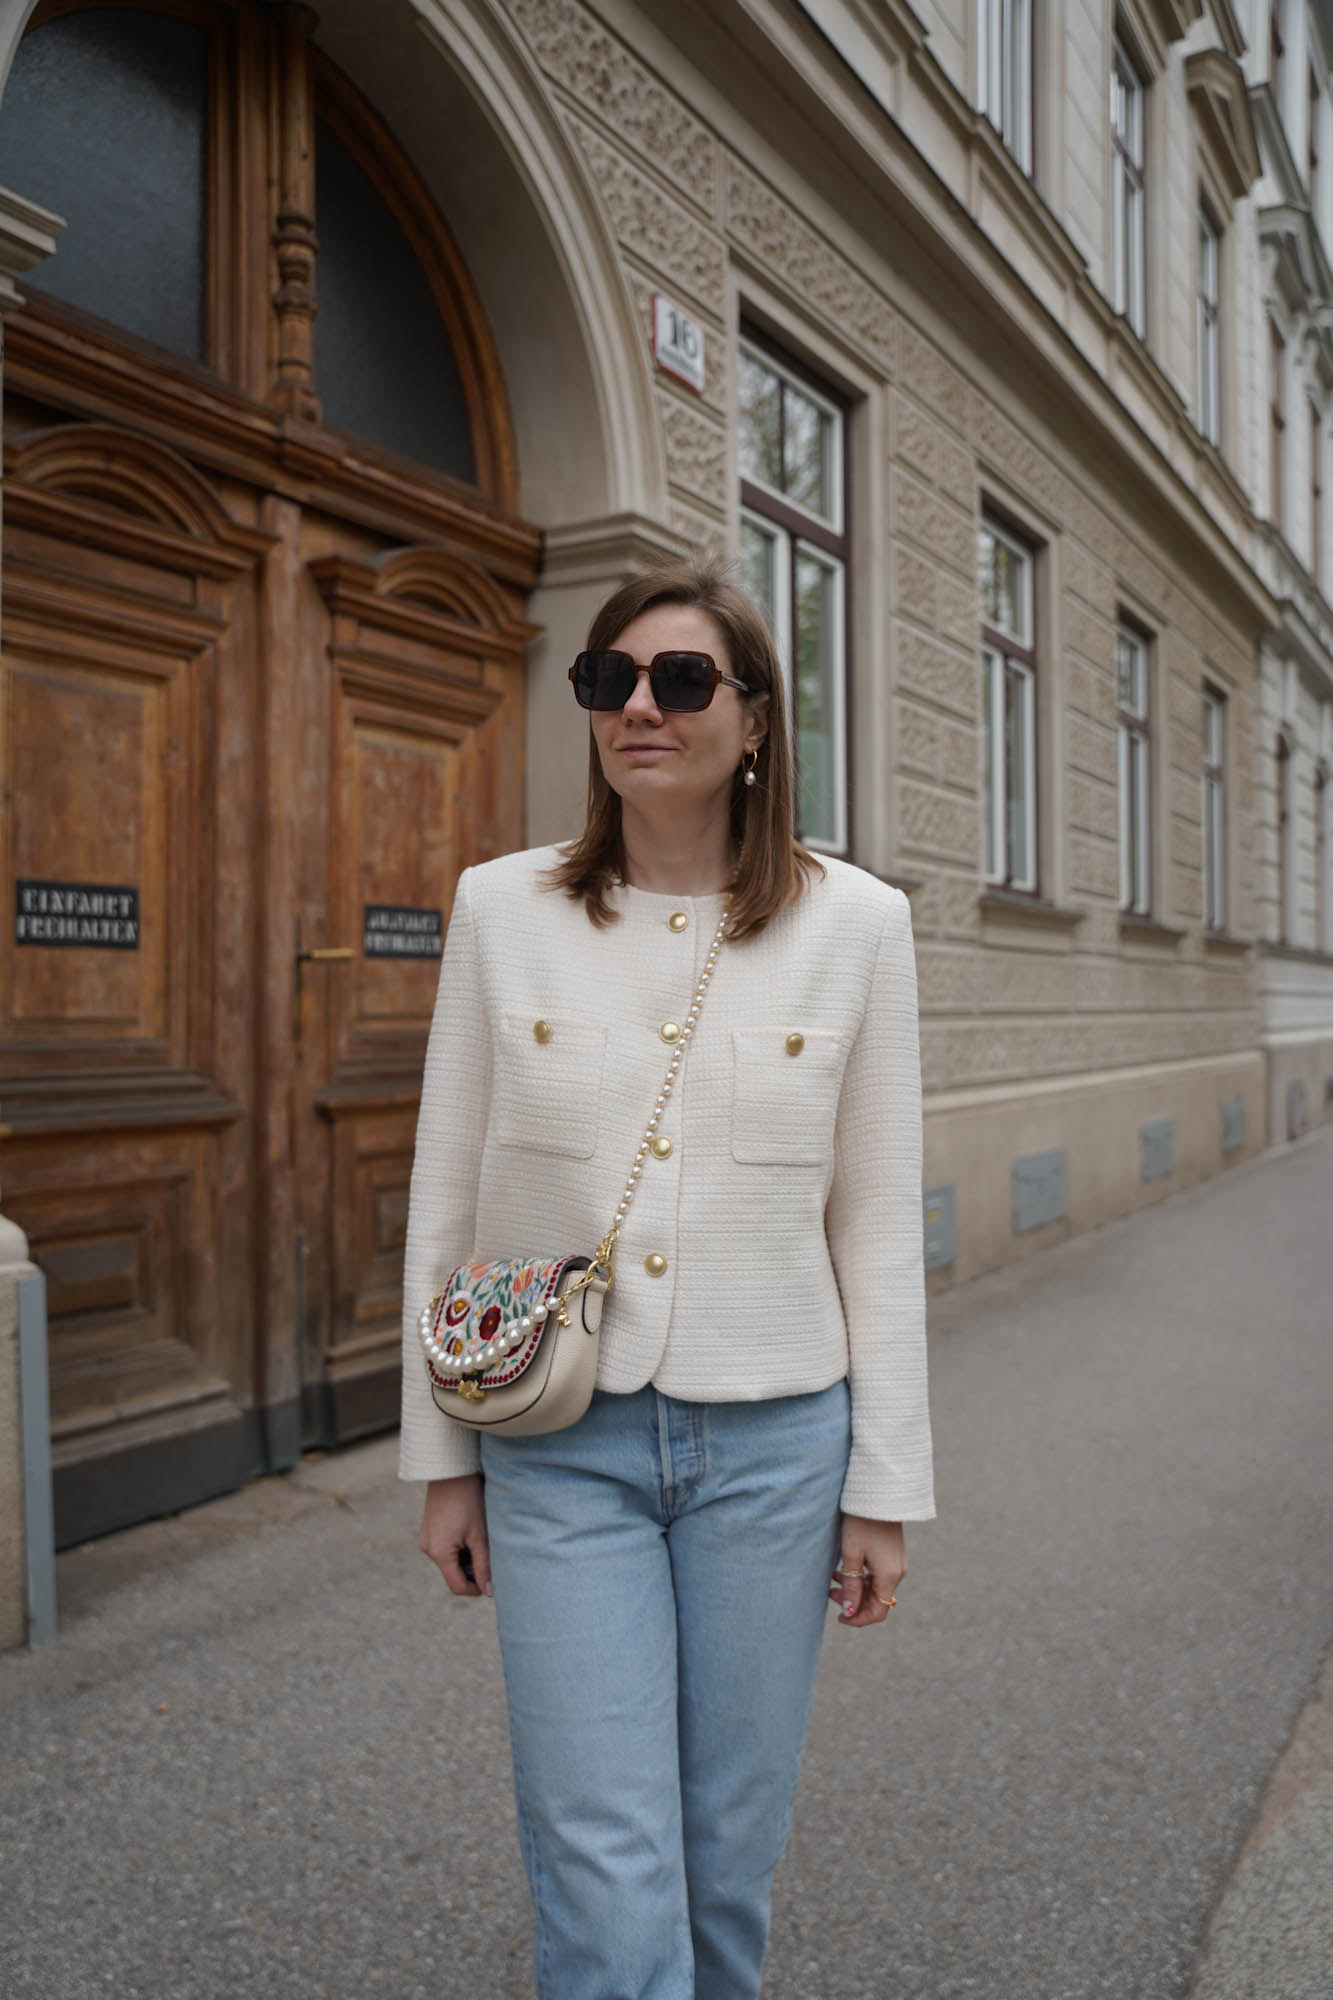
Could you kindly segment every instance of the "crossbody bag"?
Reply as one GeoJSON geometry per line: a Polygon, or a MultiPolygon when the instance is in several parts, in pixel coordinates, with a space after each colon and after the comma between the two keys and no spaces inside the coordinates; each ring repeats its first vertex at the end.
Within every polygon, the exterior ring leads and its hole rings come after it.
{"type": "Polygon", "coordinates": [[[675,1028],[669,1064],[610,1227],[591,1255],[528,1255],[493,1261],[471,1261],[456,1268],[418,1318],[433,1400],[452,1418],[476,1429],[535,1435],[569,1426],[586,1412],[595,1383],[605,1300],[613,1284],[613,1253],[698,1020],[725,934],[729,911],[724,909],[684,1022],[665,1024],[675,1028]]]}

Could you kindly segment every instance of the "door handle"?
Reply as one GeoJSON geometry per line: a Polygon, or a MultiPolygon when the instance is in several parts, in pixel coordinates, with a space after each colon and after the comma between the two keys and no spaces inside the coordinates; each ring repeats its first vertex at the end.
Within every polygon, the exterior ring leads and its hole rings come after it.
{"type": "Polygon", "coordinates": [[[302,943],[300,918],[296,917],[294,924],[293,1007],[292,1028],[294,1043],[299,1053],[304,1034],[305,1003],[302,982],[302,966],[307,963],[334,963],[352,961],[357,955],[354,947],[337,947],[307,948],[302,943]]]}

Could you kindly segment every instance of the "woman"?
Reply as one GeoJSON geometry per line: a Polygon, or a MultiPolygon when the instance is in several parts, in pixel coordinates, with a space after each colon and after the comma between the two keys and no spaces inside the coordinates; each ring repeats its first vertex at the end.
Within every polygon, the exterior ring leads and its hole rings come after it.
{"type": "Polygon", "coordinates": [[[468,869],[458,883],[425,1072],[406,1251],[402,1476],[428,1481],[421,1545],[457,1595],[494,1594],[506,1682],[523,1854],[536,1907],[535,1981],[542,2000],[739,2000],[759,1992],[773,1874],[788,1832],[828,1593],[855,1630],[883,1622],[906,1569],[902,1521],[933,1515],[924,1343],[919,1078],[914,963],[906,898],[844,862],[815,860],[792,840],[792,768],[780,670],[758,611],[715,564],[680,564],[627,582],[600,611],[570,678],[592,724],[589,815],[581,840],[468,869]],[[639,1168],[615,1255],[593,1404],[573,1426],[542,1436],[478,1437],[433,1406],[415,1324],[423,1304],[464,1260],[592,1248],[606,1232],[632,1162],[639,1168]],[[729,931],[651,1149],[641,1137],[724,909],[729,931]]]}

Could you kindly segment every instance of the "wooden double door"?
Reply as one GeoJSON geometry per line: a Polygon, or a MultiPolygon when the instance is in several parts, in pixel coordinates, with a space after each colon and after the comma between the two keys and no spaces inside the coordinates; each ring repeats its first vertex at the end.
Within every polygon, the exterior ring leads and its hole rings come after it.
{"type": "Polygon", "coordinates": [[[188,8],[212,39],[205,77],[209,174],[225,172],[233,221],[223,230],[210,182],[205,354],[173,357],[74,300],[33,294],[6,330],[1,748],[9,921],[0,950],[0,1114],[4,1127],[3,1202],[47,1276],[57,1528],[62,1544],[196,1499],[396,1418],[402,1244],[420,1072],[453,887],[462,867],[522,843],[524,602],[535,576],[537,535],[515,517],[503,394],[484,324],[440,219],[386,133],[304,46],[304,9],[188,8]],[[366,174],[426,278],[466,414],[468,460],[458,476],[326,423],[320,401],[312,187],[283,173],[292,120],[306,128],[326,92],[348,152],[371,131],[366,174]],[[237,322],[236,285],[266,324],[247,365],[225,330],[237,322]],[[311,314],[291,320],[294,238],[311,314]]]}

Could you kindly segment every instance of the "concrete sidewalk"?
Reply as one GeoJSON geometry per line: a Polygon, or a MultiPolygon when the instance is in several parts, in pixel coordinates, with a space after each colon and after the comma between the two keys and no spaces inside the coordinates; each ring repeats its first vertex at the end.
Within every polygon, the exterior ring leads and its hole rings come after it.
{"type": "MultiPolygon", "coordinates": [[[[888,1626],[868,1635],[829,1632],[792,1843],[778,1885],[766,2000],[987,1996],[987,2000],[1330,2000],[1330,1680],[1318,1680],[1333,1631],[1333,1129],[1185,1196],[934,1302],[932,1352],[941,1520],[910,1534],[912,1569],[888,1626]]],[[[294,2000],[517,2000],[528,1993],[529,1922],[514,1833],[491,1608],[449,1600],[414,1547],[419,1495],[393,1481],[393,1440],[383,1440],[61,1558],[62,1637],[44,1652],[0,1658],[0,1991],[6,2000],[225,2000],[254,1993],[294,2000]]]]}

